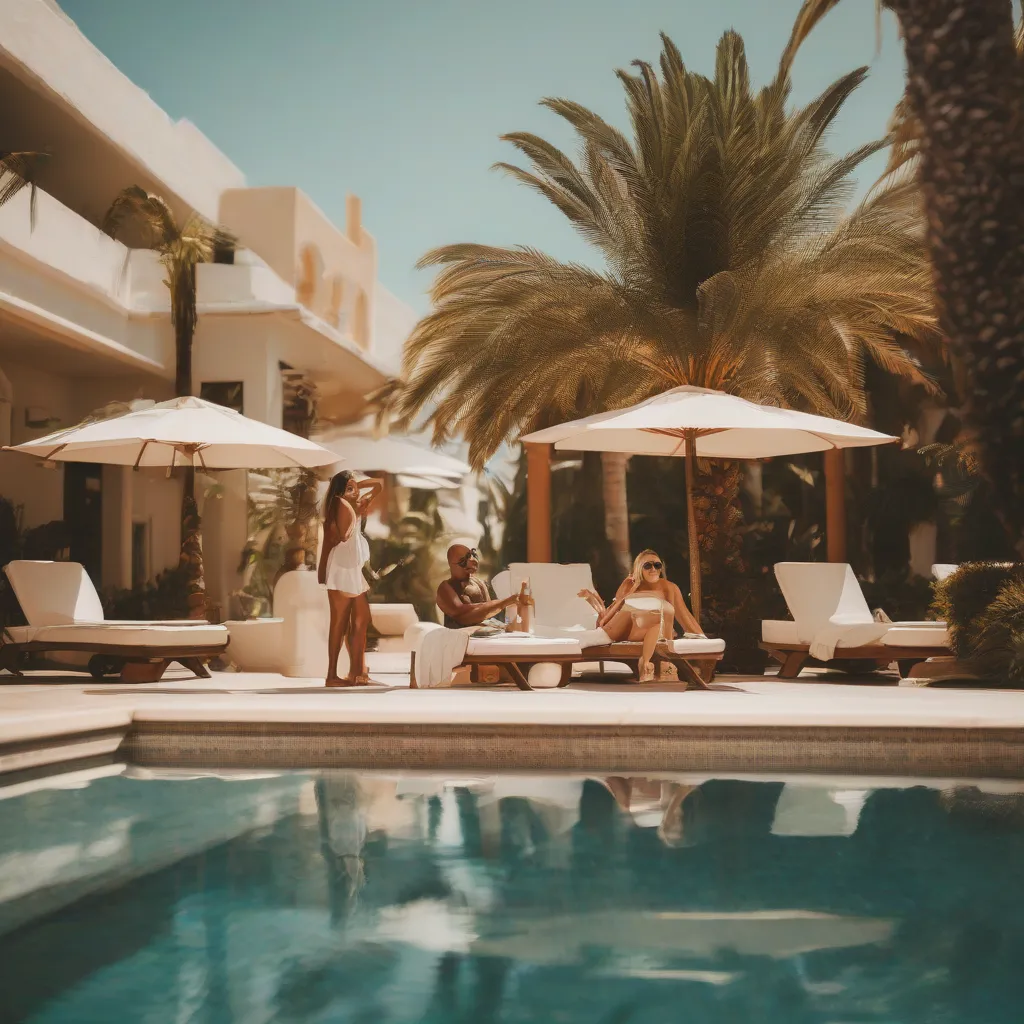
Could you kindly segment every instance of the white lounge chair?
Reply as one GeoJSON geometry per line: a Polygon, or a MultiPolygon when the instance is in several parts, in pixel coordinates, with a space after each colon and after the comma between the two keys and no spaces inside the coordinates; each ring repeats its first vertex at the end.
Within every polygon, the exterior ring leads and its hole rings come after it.
{"type": "Polygon", "coordinates": [[[119,671],[124,682],[157,681],[172,661],[177,661],[203,679],[210,676],[204,662],[224,651],[230,639],[226,627],[196,620],[148,621],[106,620],[97,591],[81,563],[16,560],[3,567],[28,623],[23,626],[7,626],[0,644],[0,666],[19,676],[22,656],[29,652],[76,651],[92,653],[88,669],[96,679],[119,671]]]}
{"type": "MultiPolygon", "coordinates": [[[[583,650],[579,661],[624,663],[636,670],[643,646],[638,642],[610,643],[607,634],[597,627],[597,614],[587,602],[577,596],[580,589],[595,589],[590,566],[584,563],[565,564],[551,563],[512,563],[509,568],[493,577],[492,585],[498,599],[519,591],[522,581],[529,577],[535,602],[536,624],[533,632],[539,636],[555,638],[562,637],[578,640],[583,650]]],[[[725,650],[725,640],[703,638],[691,639],[681,638],[659,642],[654,655],[655,663],[665,660],[675,664],[682,679],[700,688],[710,681],[725,650]]]]}
{"type": "Polygon", "coordinates": [[[781,663],[779,678],[794,679],[810,657],[825,663],[834,659],[870,661],[880,665],[899,662],[901,670],[926,659],[950,654],[946,623],[935,621],[903,622],[875,622],[850,564],[843,563],[790,563],[776,564],[775,573],[793,620],[763,620],[761,647],[781,663]]]}

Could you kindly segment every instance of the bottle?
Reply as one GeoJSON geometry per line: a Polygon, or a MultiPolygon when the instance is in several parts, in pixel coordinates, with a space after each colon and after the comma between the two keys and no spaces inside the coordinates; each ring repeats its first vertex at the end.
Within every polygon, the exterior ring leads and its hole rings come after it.
{"type": "Polygon", "coordinates": [[[531,633],[535,622],[535,602],[532,596],[530,579],[526,578],[523,582],[519,596],[518,613],[522,623],[521,628],[523,632],[531,633]]]}

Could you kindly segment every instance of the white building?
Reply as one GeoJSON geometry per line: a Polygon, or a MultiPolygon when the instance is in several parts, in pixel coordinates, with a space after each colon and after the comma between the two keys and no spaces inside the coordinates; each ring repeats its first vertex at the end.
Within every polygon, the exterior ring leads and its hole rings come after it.
{"type": "MultiPolygon", "coordinates": [[[[247,188],[243,174],[189,122],[173,120],[101,54],[51,0],[5,0],[0,6],[0,151],[46,151],[33,224],[27,188],[0,209],[0,442],[17,444],[83,418],[111,401],[172,397],[174,346],[163,270],[152,251],[127,248],[99,231],[105,212],[122,188],[136,184],[164,198],[182,221],[194,212],[224,227],[240,241],[232,263],[207,263],[198,268],[199,323],[194,346],[193,391],[277,426],[282,424],[282,371],[299,371],[316,382],[334,422],[359,419],[366,395],[397,369],[397,355],[416,314],[377,283],[376,243],[362,226],[360,200],[349,195],[344,231],[334,226],[303,192],[291,187],[247,188]]],[[[0,455],[0,494],[22,509],[25,528],[63,518],[72,530],[72,557],[84,562],[99,585],[127,587],[177,563],[180,483],[160,473],[109,467],[45,467],[8,452],[0,455]]],[[[246,532],[246,474],[221,474],[203,512],[209,593],[225,614],[246,532]]]]}

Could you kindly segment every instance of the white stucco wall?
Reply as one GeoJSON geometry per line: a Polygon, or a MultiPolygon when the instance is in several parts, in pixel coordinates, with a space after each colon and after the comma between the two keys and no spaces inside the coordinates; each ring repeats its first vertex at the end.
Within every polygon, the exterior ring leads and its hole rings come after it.
{"type": "Polygon", "coordinates": [[[404,344],[418,321],[419,317],[414,309],[378,283],[376,291],[374,342],[374,356],[379,363],[392,374],[397,375],[401,367],[402,352],[404,344]]]}

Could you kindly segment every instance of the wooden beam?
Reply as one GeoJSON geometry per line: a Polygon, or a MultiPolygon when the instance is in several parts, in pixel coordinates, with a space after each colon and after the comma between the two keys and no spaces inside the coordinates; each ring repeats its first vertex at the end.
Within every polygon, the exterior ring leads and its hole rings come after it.
{"type": "Polygon", "coordinates": [[[824,469],[826,493],[826,540],[828,561],[842,563],[847,561],[846,538],[845,461],[844,452],[839,449],[829,449],[824,452],[824,469]]]}
{"type": "Polygon", "coordinates": [[[551,444],[525,443],[527,458],[527,561],[532,562],[552,562],[551,485],[551,444]]]}

